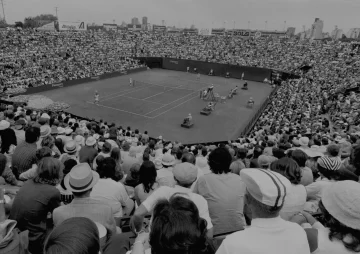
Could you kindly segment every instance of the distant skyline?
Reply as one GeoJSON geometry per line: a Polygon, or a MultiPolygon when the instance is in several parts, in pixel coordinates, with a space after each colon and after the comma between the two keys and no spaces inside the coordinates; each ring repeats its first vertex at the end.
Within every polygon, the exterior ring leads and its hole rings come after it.
{"type": "Polygon", "coordinates": [[[56,14],[55,7],[57,7],[59,21],[81,21],[99,24],[115,22],[120,25],[124,21],[128,24],[134,16],[141,20],[143,16],[148,17],[148,23],[161,25],[162,20],[166,21],[167,26],[189,27],[193,24],[199,28],[221,28],[226,20],[226,28],[232,29],[235,21],[235,28],[242,29],[247,29],[250,20],[250,29],[265,29],[267,20],[267,30],[283,30],[285,21],[287,27],[296,27],[296,33],[303,31],[303,24],[308,30],[316,17],[324,21],[324,32],[331,32],[337,26],[346,33],[350,28],[360,28],[360,0],[240,0],[226,0],[222,1],[216,0],[139,0],[131,1],[107,0],[100,1],[88,0],[64,0],[60,1],[50,0],[4,0],[5,13],[7,22],[23,21],[25,17],[43,14],[56,14]]]}

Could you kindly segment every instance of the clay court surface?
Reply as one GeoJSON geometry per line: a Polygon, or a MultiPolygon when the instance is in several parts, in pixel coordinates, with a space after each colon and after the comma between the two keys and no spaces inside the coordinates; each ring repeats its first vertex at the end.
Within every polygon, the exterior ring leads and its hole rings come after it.
{"type": "Polygon", "coordinates": [[[202,75],[199,81],[195,74],[159,69],[153,69],[128,75],[48,91],[40,93],[56,101],[64,101],[72,106],[67,111],[73,114],[97,120],[103,119],[109,123],[113,122],[124,127],[130,126],[134,129],[138,128],[141,132],[147,130],[150,136],[155,137],[161,135],[168,140],[176,140],[186,143],[221,141],[237,138],[239,134],[272,90],[270,86],[262,83],[248,81],[249,90],[245,91],[240,89],[245,81],[234,79],[227,79],[219,77],[211,77],[202,75]],[[199,115],[201,110],[208,103],[199,98],[199,92],[212,84],[214,85],[214,92],[222,96],[227,96],[230,90],[238,85],[238,94],[231,99],[227,99],[225,103],[217,103],[214,112],[208,116],[199,115]],[[179,125],[190,112],[193,117],[194,126],[188,130],[179,125]],[[255,106],[251,109],[245,107],[250,96],[254,98],[255,106]],[[100,95],[99,105],[94,104],[94,93],[97,89],[100,95]],[[130,76],[135,82],[134,88],[128,84],[130,76]]]}

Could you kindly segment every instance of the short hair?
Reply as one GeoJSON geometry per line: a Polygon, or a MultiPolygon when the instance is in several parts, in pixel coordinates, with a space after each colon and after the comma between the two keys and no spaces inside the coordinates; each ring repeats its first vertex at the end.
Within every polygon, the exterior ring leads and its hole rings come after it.
{"type": "Polygon", "coordinates": [[[290,158],[285,157],[273,162],[272,162],[269,169],[280,174],[287,178],[290,182],[294,184],[298,184],[300,183],[302,174],[299,166],[294,160],[290,158]]]}
{"type": "Polygon", "coordinates": [[[277,217],[279,213],[283,206],[283,204],[280,206],[272,206],[266,205],[257,200],[248,192],[246,192],[245,197],[246,203],[251,205],[254,208],[250,209],[255,211],[254,212],[258,213],[263,218],[272,218],[277,217]]]}
{"type": "Polygon", "coordinates": [[[51,232],[47,238],[44,245],[44,254],[98,254],[100,250],[100,245],[99,234],[98,229],[95,223],[91,220],[87,218],[83,217],[74,217],[64,221],[51,232]]]}
{"type": "Polygon", "coordinates": [[[37,141],[40,136],[40,128],[36,127],[30,127],[26,129],[25,134],[25,141],[28,143],[32,143],[30,144],[37,142],[37,141]]]}
{"type": "Polygon", "coordinates": [[[194,156],[195,155],[189,152],[187,152],[183,154],[181,160],[183,163],[187,162],[192,164],[195,165],[196,161],[196,157],[194,156]]]}
{"type": "Polygon", "coordinates": [[[232,157],[229,152],[227,148],[219,147],[212,151],[209,155],[208,159],[208,163],[212,172],[216,174],[228,173],[232,170],[230,170],[230,166],[232,161],[232,157]]]}
{"type": "Polygon", "coordinates": [[[263,150],[261,146],[256,146],[254,149],[253,154],[253,158],[255,158],[255,159],[259,157],[261,154],[262,156],[263,150]]]}
{"type": "Polygon", "coordinates": [[[99,174],[100,178],[110,178],[114,180],[115,179],[116,171],[116,162],[113,158],[109,157],[108,157],[104,159],[103,160],[97,167],[97,171],[99,174]]]}
{"type": "Polygon", "coordinates": [[[55,140],[53,136],[49,135],[49,136],[44,137],[41,142],[41,146],[44,147],[49,147],[51,149],[53,148],[55,144],[55,140]]]}
{"type": "Polygon", "coordinates": [[[59,183],[61,178],[62,178],[61,163],[59,160],[51,157],[44,157],[39,163],[37,171],[37,175],[34,179],[34,182],[38,183],[47,184],[55,186],[59,183]]]}
{"type": "Polygon", "coordinates": [[[52,150],[48,147],[43,147],[39,149],[36,152],[36,157],[39,162],[42,159],[46,157],[52,157],[52,150]]]}
{"type": "Polygon", "coordinates": [[[237,151],[237,158],[244,159],[247,157],[248,150],[245,148],[239,148],[237,151]]]}
{"type": "Polygon", "coordinates": [[[297,150],[292,150],[291,157],[299,166],[300,167],[305,167],[306,163],[306,162],[308,158],[307,154],[303,151],[299,149],[295,149],[297,150]]]}
{"type": "Polygon", "coordinates": [[[329,155],[335,157],[339,155],[340,150],[340,146],[335,144],[330,144],[327,148],[326,150],[329,155]]]}
{"type": "Polygon", "coordinates": [[[191,254],[204,253],[212,253],[206,250],[209,248],[206,239],[207,225],[206,221],[199,216],[199,212],[197,206],[191,200],[175,194],[168,200],[162,200],[157,203],[153,211],[153,220],[150,232],[150,242],[152,253],[187,253],[191,254]]]}
{"type": "Polygon", "coordinates": [[[157,173],[156,168],[154,163],[150,161],[144,161],[140,167],[139,174],[139,183],[142,184],[143,184],[144,190],[145,193],[149,193],[149,192],[154,189],[152,188],[154,184],[156,181],[157,173]]]}
{"type": "Polygon", "coordinates": [[[111,155],[110,155],[114,160],[119,162],[121,158],[121,154],[120,149],[121,148],[115,147],[111,150],[111,155]]]}

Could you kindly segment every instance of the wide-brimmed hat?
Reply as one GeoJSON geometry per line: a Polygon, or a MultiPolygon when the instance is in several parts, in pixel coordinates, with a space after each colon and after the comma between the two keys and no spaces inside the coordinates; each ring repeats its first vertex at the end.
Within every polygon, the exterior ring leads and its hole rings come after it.
{"type": "Polygon", "coordinates": [[[65,129],[61,127],[58,127],[57,129],[59,136],[61,134],[65,134],[65,129]]]}
{"type": "Polygon", "coordinates": [[[60,132],[58,132],[58,128],[56,126],[52,126],[51,129],[51,133],[52,135],[56,135],[60,132]]]}
{"type": "Polygon", "coordinates": [[[46,125],[44,125],[40,127],[40,137],[43,138],[51,134],[51,130],[50,126],[46,125]]]}
{"type": "Polygon", "coordinates": [[[309,143],[309,138],[307,137],[301,137],[299,140],[299,145],[302,146],[306,146],[307,147],[309,143]]]}
{"type": "Polygon", "coordinates": [[[75,136],[74,140],[75,142],[78,146],[82,146],[85,145],[85,138],[83,136],[79,135],[75,136]]]}
{"type": "Polygon", "coordinates": [[[360,223],[359,225],[360,217],[360,212],[359,214],[360,206],[360,195],[359,197],[360,189],[360,184],[354,181],[348,181],[339,181],[332,184],[331,188],[327,188],[325,192],[322,195],[322,203],[328,212],[336,219],[341,223],[348,227],[358,230],[360,230],[360,223]]]}
{"type": "Polygon", "coordinates": [[[64,151],[67,153],[71,154],[76,152],[78,148],[78,147],[75,141],[71,140],[69,141],[65,144],[64,151]]]}
{"type": "Polygon", "coordinates": [[[91,137],[88,137],[85,143],[86,146],[92,146],[96,144],[96,139],[94,137],[90,136],[91,137]]]}
{"type": "Polygon", "coordinates": [[[80,163],[72,168],[70,172],[69,172],[64,179],[64,183],[66,188],[72,192],[83,192],[93,188],[98,181],[99,179],[99,174],[91,169],[88,163],[80,163]]]}
{"type": "Polygon", "coordinates": [[[17,130],[21,130],[26,124],[26,123],[24,119],[20,119],[16,121],[15,124],[14,128],[17,130]]]}
{"type": "Polygon", "coordinates": [[[68,135],[69,135],[74,131],[70,128],[66,128],[65,130],[65,134],[68,135]]]}
{"type": "Polygon", "coordinates": [[[9,122],[5,120],[1,120],[0,123],[0,130],[4,130],[10,127],[10,122],[9,122]]]}

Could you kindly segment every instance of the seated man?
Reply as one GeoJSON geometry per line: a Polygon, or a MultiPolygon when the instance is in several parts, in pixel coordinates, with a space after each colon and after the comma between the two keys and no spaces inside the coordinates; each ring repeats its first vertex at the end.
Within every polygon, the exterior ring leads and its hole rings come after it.
{"type": "Polygon", "coordinates": [[[230,73],[228,72],[226,72],[226,78],[229,78],[230,77],[230,73]]]}
{"type": "Polygon", "coordinates": [[[211,69],[208,75],[211,76],[213,76],[213,69],[211,69]]]}
{"type": "Polygon", "coordinates": [[[192,120],[192,116],[189,112],[189,115],[184,119],[183,124],[190,124],[192,120]]]}
{"type": "Polygon", "coordinates": [[[213,102],[209,102],[207,106],[202,110],[207,111],[213,111],[214,109],[214,103],[213,102]]]}
{"type": "Polygon", "coordinates": [[[190,67],[187,67],[187,72],[191,71],[190,70],[190,67]]]}
{"type": "Polygon", "coordinates": [[[194,68],[194,73],[197,73],[197,68],[194,68]]]}
{"type": "Polygon", "coordinates": [[[248,86],[247,82],[245,82],[242,89],[244,90],[248,90],[248,86]]]}

